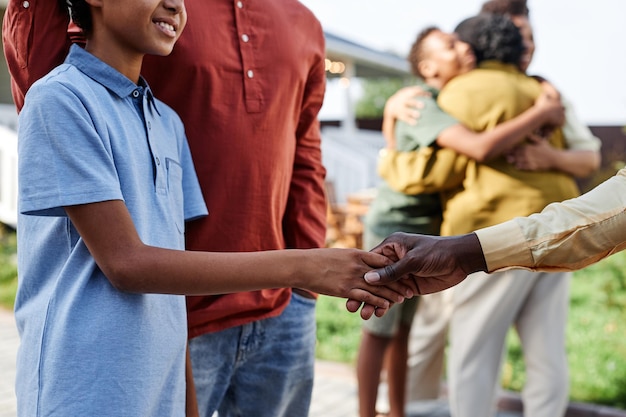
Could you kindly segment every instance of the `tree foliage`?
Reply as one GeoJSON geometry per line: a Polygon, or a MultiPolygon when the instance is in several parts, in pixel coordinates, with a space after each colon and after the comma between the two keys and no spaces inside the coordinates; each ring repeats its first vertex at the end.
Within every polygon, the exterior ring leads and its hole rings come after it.
{"type": "Polygon", "coordinates": [[[363,94],[356,104],[355,111],[356,117],[364,119],[381,118],[383,115],[384,106],[388,98],[399,89],[410,84],[407,80],[396,78],[379,78],[369,79],[362,79],[362,84],[363,94]]]}

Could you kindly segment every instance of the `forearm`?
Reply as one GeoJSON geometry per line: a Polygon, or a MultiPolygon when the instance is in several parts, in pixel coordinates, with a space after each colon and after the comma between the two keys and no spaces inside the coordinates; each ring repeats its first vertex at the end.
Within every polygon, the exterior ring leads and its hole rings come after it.
{"type": "Polygon", "coordinates": [[[205,295],[257,290],[269,288],[296,287],[323,294],[354,299],[379,307],[387,308],[390,301],[401,301],[403,295],[412,296],[411,288],[400,282],[384,288],[369,286],[363,279],[364,274],[373,268],[380,268],[391,263],[385,256],[353,249],[331,249],[285,250],[239,253],[201,252],[166,249],[143,244],[138,234],[124,202],[116,200],[64,207],[67,213],[97,265],[115,288],[126,292],[205,295]]]}
{"type": "Polygon", "coordinates": [[[307,286],[309,284],[299,281],[307,278],[307,272],[313,270],[312,265],[307,265],[307,259],[300,250],[271,251],[242,253],[217,253],[171,250],[139,244],[132,248],[128,247],[123,249],[116,255],[111,255],[109,260],[100,262],[103,272],[116,288],[123,291],[141,293],[160,293],[194,295],[211,295],[272,288],[307,286]]]}
{"type": "Polygon", "coordinates": [[[221,294],[287,287],[305,289],[316,293],[356,300],[380,308],[388,308],[391,303],[400,302],[416,293],[411,282],[401,281],[390,283],[385,287],[369,285],[363,278],[368,271],[388,265],[390,261],[383,256],[354,249],[327,249],[285,250],[239,253],[179,251],[143,246],[130,251],[124,250],[125,258],[113,261],[117,268],[102,265],[103,272],[117,289],[128,292],[197,295],[221,294]]]}
{"type": "Polygon", "coordinates": [[[456,239],[451,237],[453,245],[452,250],[458,258],[462,269],[468,274],[481,271],[487,271],[487,265],[483,253],[482,247],[478,238],[475,233],[470,233],[465,235],[459,236],[456,239]]]}
{"type": "Polygon", "coordinates": [[[521,142],[536,129],[542,126],[545,120],[545,116],[538,107],[534,106],[517,117],[497,125],[493,129],[477,133],[460,124],[452,126],[442,131],[437,139],[437,144],[442,147],[452,149],[461,154],[480,162],[484,162],[501,155],[521,142]]]}
{"type": "Polygon", "coordinates": [[[384,113],[382,124],[382,134],[385,140],[386,146],[389,149],[395,149],[396,145],[395,130],[395,118],[386,112],[384,113]]]}
{"type": "Polygon", "coordinates": [[[551,161],[553,161],[552,168],[554,170],[564,172],[578,178],[584,178],[589,176],[599,168],[601,160],[599,152],[588,150],[555,150],[555,154],[551,161]]]}
{"type": "MultiPolygon", "coordinates": [[[[322,105],[326,83],[324,62],[322,58],[313,68],[307,82],[306,94],[303,99],[302,106],[299,110],[299,120],[296,132],[296,145],[287,204],[285,208],[283,220],[283,236],[287,248],[312,248],[321,247],[325,244],[326,226],[326,206],[325,183],[326,171],[322,162],[320,125],[318,115],[322,105]]],[[[319,40],[319,45],[322,50],[323,40],[319,40]]]]}
{"type": "Polygon", "coordinates": [[[497,125],[491,130],[479,133],[478,141],[475,147],[479,152],[479,154],[471,157],[479,162],[483,162],[499,156],[508,151],[521,142],[532,132],[542,126],[545,122],[545,117],[541,110],[537,107],[533,106],[520,115],[512,119],[497,125]]]}

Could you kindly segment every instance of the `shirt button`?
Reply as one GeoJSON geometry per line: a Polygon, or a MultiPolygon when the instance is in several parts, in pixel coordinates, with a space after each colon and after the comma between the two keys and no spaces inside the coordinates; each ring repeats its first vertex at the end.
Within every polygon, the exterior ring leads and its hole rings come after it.
{"type": "Polygon", "coordinates": [[[159,157],[156,157],[155,161],[156,159],[156,164],[159,165],[160,165],[160,161],[159,157]]]}
{"type": "Polygon", "coordinates": [[[134,90],[132,93],[132,96],[135,98],[139,97],[139,92],[138,90],[134,90]]]}
{"type": "Polygon", "coordinates": [[[248,70],[247,73],[248,78],[253,78],[254,76],[254,72],[252,70],[248,70]]]}
{"type": "Polygon", "coordinates": [[[30,6],[30,2],[28,1],[23,1],[22,6],[24,7],[22,8],[28,9],[30,6]]]}
{"type": "Polygon", "coordinates": [[[237,6],[239,9],[243,8],[243,4],[242,1],[237,1],[237,6]]]}
{"type": "Polygon", "coordinates": [[[241,37],[243,41],[247,43],[249,40],[249,36],[247,34],[243,34],[241,37]]]}
{"type": "Polygon", "coordinates": [[[147,125],[148,130],[151,130],[151,122],[149,121],[148,120],[147,125]]]}

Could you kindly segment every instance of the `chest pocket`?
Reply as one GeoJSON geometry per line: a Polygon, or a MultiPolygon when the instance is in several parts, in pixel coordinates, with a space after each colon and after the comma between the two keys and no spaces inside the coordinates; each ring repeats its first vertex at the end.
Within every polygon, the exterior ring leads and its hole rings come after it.
{"type": "Polygon", "coordinates": [[[167,157],[166,159],[168,197],[172,216],[178,230],[181,234],[184,233],[184,204],[183,181],[183,171],[181,165],[176,161],[167,157]]]}

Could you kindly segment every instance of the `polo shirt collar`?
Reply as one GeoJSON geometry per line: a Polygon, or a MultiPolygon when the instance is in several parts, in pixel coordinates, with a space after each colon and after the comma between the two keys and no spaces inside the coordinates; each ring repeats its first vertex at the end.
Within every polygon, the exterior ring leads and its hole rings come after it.
{"type": "Polygon", "coordinates": [[[66,58],[65,63],[74,66],[86,75],[105,87],[121,98],[129,97],[139,87],[145,94],[150,104],[159,112],[152,92],[144,78],[141,76],[137,85],[121,73],[92,54],[86,51],[80,46],[73,44],[70,48],[69,54],[66,58]]]}
{"type": "Polygon", "coordinates": [[[424,82],[423,79],[418,79],[417,83],[416,84],[420,87],[426,92],[431,94],[432,97],[436,99],[439,93],[439,89],[436,88],[424,82]]]}

